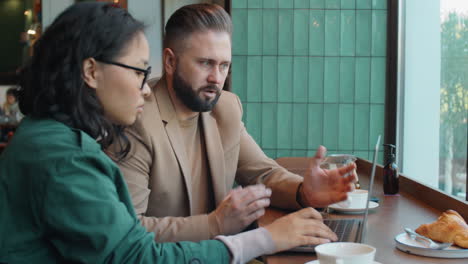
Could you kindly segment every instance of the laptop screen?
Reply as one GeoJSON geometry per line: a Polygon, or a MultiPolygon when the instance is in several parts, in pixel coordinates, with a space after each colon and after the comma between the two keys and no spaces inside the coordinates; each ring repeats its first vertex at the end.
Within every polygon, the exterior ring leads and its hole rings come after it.
{"type": "Polygon", "coordinates": [[[364,217],[361,225],[362,225],[358,236],[357,241],[362,243],[364,242],[366,226],[368,216],[370,200],[372,196],[372,192],[374,183],[375,174],[377,162],[378,153],[380,142],[381,136],[379,135],[375,146],[374,151],[372,167],[370,178],[370,180],[366,207],[364,217]]]}

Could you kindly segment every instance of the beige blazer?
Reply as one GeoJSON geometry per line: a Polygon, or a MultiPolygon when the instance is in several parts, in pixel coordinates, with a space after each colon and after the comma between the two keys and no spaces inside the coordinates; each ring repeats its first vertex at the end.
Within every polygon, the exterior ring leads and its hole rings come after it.
{"type": "MultiPolygon", "coordinates": [[[[140,217],[142,223],[149,231],[156,232],[156,241],[177,241],[186,240],[195,241],[209,239],[220,234],[215,219],[210,219],[207,214],[194,216],[192,210],[192,198],[199,194],[191,192],[190,164],[186,155],[175,110],[166,87],[166,81],[164,77],[152,86],[152,92],[144,107],[144,113],[127,133],[132,145],[128,158],[119,164],[129,188],[136,212],[140,217]]],[[[213,191],[216,206],[222,201],[232,187],[235,179],[241,186],[262,183],[272,189],[272,205],[282,208],[300,209],[296,201],[296,192],[302,177],[288,172],[273,160],[267,157],[246,130],[242,120],[242,107],[239,98],[232,93],[223,91],[215,108],[210,112],[201,113],[202,124],[213,191]]]]}

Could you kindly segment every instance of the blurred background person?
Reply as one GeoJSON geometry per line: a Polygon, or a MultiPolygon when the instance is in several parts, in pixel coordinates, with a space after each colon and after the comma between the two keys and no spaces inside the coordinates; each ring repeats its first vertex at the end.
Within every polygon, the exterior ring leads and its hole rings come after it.
{"type": "Polygon", "coordinates": [[[6,92],[6,99],[3,105],[3,115],[8,117],[8,122],[12,123],[16,123],[20,121],[21,120],[23,116],[19,109],[18,102],[18,88],[14,87],[10,87],[6,92]]]}

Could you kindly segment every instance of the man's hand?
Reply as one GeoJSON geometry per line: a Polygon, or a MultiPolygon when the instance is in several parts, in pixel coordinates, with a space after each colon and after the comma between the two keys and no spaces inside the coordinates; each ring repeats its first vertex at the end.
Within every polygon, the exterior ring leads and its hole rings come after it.
{"type": "Polygon", "coordinates": [[[353,191],[354,187],[353,182],[357,181],[357,176],[355,172],[356,164],[352,163],[337,169],[330,170],[319,168],[325,157],[326,148],[320,145],[304,177],[304,181],[301,189],[300,190],[300,197],[305,206],[318,207],[324,207],[334,203],[342,201],[347,199],[347,192],[353,191]]]}
{"type": "Polygon", "coordinates": [[[238,187],[230,191],[226,197],[216,209],[210,214],[214,214],[220,228],[221,234],[225,235],[229,235],[238,233],[260,217],[265,213],[265,207],[269,206],[270,202],[271,190],[262,185],[254,185],[244,188],[238,187]]]}
{"type": "Polygon", "coordinates": [[[301,210],[282,217],[265,227],[270,233],[276,248],[276,252],[285,250],[304,245],[314,245],[326,243],[337,240],[337,236],[323,222],[321,215],[314,208],[305,208],[301,210]]]}

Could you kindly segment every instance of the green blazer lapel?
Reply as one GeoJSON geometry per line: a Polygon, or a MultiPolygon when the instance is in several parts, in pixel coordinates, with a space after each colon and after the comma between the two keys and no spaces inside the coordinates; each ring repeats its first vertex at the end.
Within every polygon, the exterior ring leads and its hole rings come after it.
{"type": "Polygon", "coordinates": [[[158,83],[155,88],[155,96],[159,109],[162,121],[165,123],[165,127],[166,133],[169,139],[172,149],[178,161],[182,174],[184,178],[185,188],[188,194],[190,209],[192,211],[192,198],[191,185],[192,187],[190,172],[190,166],[183,143],[178,120],[176,114],[175,109],[170,98],[169,93],[166,87],[165,78],[162,78],[158,83]]]}
{"type": "Polygon", "coordinates": [[[224,198],[224,197],[227,192],[226,188],[224,154],[221,138],[219,132],[215,118],[213,118],[210,111],[205,113],[201,113],[203,128],[203,134],[205,142],[207,153],[207,157],[210,170],[211,179],[212,179],[214,195],[217,206],[224,198]]]}

